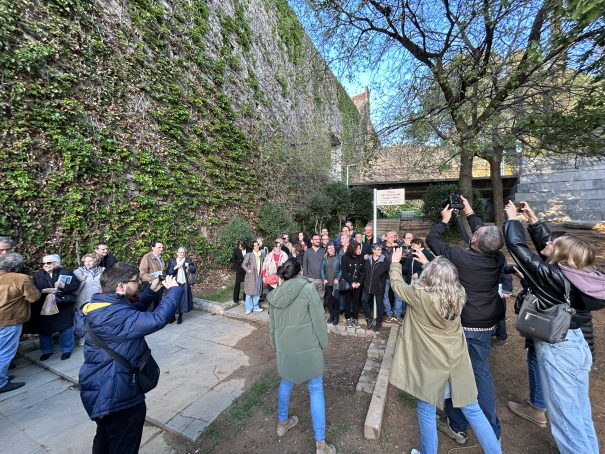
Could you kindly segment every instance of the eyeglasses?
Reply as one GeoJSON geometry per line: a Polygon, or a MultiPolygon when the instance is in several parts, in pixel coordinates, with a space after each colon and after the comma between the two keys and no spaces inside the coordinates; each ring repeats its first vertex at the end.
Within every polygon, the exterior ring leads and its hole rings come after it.
{"type": "Polygon", "coordinates": [[[57,262],[52,261],[50,262],[42,262],[44,266],[45,265],[51,265],[57,262]]]}

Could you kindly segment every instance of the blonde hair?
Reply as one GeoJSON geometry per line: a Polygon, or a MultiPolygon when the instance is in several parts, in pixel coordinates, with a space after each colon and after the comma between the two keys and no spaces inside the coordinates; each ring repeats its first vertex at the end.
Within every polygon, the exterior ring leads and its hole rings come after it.
{"type": "Polygon", "coordinates": [[[85,255],[81,258],[82,262],[83,263],[85,259],[89,257],[93,259],[93,260],[98,266],[99,262],[100,264],[101,258],[98,254],[94,253],[89,253],[85,255]]]}
{"type": "Polygon", "coordinates": [[[548,258],[548,262],[552,264],[562,263],[572,268],[579,269],[583,269],[592,268],[595,260],[595,254],[594,250],[589,243],[572,235],[565,235],[556,239],[553,243],[553,247],[552,252],[548,258]]]}
{"type": "Polygon", "coordinates": [[[417,284],[430,294],[433,304],[440,315],[447,320],[454,320],[460,313],[465,301],[465,292],[459,281],[457,268],[447,259],[441,256],[437,256],[422,273],[417,284]]]}

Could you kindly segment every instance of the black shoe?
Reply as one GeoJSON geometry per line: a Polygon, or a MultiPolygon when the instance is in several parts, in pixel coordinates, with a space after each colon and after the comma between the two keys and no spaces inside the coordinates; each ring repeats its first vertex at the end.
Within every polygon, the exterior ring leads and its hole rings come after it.
{"type": "Polygon", "coordinates": [[[7,380],[10,381],[11,381],[16,377],[13,375],[9,375],[8,377],[7,375],[7,380]]]}
{"type": "Polygon", "coordinates": [[[177,320],[177,324],[182,324],[182,313],[180,313],[177,320]]]}
{"type": "Polygon", "coordinates": [[[339,316],[338,312],[334,312],[333,316],[333,320],[332,323],[334,326],[338,325],[339,321],[339,316]]]}
{"type": "Polygon", "coordinates": [[[334,318],[332,314],[330,314],[329,319],[328,317],[327,322],[328,324],[333,322],[334,320],[334,318]]]}
{"type": "Polygon", "coordinates": [[[339,315],[345,314],[344,313],[345,311],[344,310],[340,310],[339,315]]]}
{"type": "Polygon", "coordinates": [[[346,322],[347,329],[348,327],[352,327],[352,324],[351,319],[347,319],[346,322]]]}
{"type": "Polygon", "coordinates": [[[373,329],[374,332],[377,333],[380,331],[381,327],[381,325],[376,325],[373,329]]]}
{"type": "Polygon", "coordinates": [[[66,360],[70,358],[71,357],[71,353],[69,352],[65,352],[67,353],[63,353],[61,357],[61,360],[66,360]]]}
{"type": "Polygon", "coordinates": [[[357,319],[353,319],[352,321],[352,325],[357,329],[360,329],[361,327],[361,325],[359,324],[357,319]]]}
{"type": "Polygon", "coordinates": [[[47,354],[42,354],[39,360],[42,361],[44,361],[48,359],[53,353],[49,353],[47,354]]]}
{"type": "Polygon", "coordinates": [[[16,382],[14,383],[10,382],[6,382],[8,383],[1,388],[0,389],[0,393],[3,393],[12,391],[17,389],[25,385],[25,383],[23,382],[16,382]]]}
{"type": "Polygon", "coordinates": [[[375,319],[371,318],[366,318],[367,328],[368,329],[374,328],[373,327],[375,323],[375,319]]]}
{"type": "Polygon", "coordinates": [[[17,366],[16,364],[11,362],[9,366],[8,370],[12,370],[16,368],[17,366]]]}

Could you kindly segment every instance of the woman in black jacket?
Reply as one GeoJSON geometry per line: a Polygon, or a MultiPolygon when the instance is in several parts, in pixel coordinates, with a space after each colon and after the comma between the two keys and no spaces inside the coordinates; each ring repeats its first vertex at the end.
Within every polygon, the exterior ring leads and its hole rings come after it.
{"type": "MultiPolygon", "coordinates": [[[[349,327],[361,328],[358,322],[358,316],[360,300],[362,289],[361,287],[365,277],[364,263],[363,256],[361,256],[361,245],[355,242],[351,242],[348,246],[341,260],[342,278],[350,284],[351,290],[344,292],[345,304],[345,310],[346,326],[349,327]],[[351,311],[351,301],[353,303],[352,314],[351,311]]],[[[340,288],[342,292],[343,287],[342,282],[340,288]]]]}
{"type": "MultiPolygon", "coordinates": [[[[594,268],[594,250],[584,241],[569,235],[562,236],[553,241],[547,241],[542,253],[549,261],[544,261],[530,250],[526,243],[522,225],[517,219],[517,210],[513,203],[506,205],[508,219],[503,228],[507,248],[517,264],[517,268],[524,276],[532,293],[537,297],[544,308],[565,303],[566,281],[570,283],[569,301],[576,312],[572,318],[565,342],[550,344],[534,337],[534,342],[546,407],[550,420],[552,433],[561,454],[583,453],[598,454],[598,443],[592,419],[589,395],[589,373],[592,362],[591,352],[580,328],[591,319],[591,311],[605,308],[605,293],[602,289],[605,284],[605,276],[594,268]]],[[[538,240],[537,229],[542,230],[546,234],[550,233],[545,225],[536,226],[536,218],[524,201],[525,207],[523,212],[532,224],[528,229],[534,241],[538,240]]]]}
{"type": "Polygon", "coordinates": [[[58,332],[61,351],[63,360],[69,359],[74,346],[73,315],[73,307],[77,299],[72,293],[79,288],[80,282],[70,269],[62,268],[59,255],[54,254],[43,257],[43,269],[35,273],[31,279],[41,294],[40,300],[32,304],[31,318],[28,326],[30,333],[40,334],[40,345],[42,354],[39,361],[45,361],[53,354],[54,346],[53,333],[58,332]],[[46,298],[50,294],[55,294],[56,304],[59,312],[52,315],[40,315],[41,310],[46,298]]]}
{"type": "Polygon", "coordinates": [[[365,277],[363,282],[362,301],[363,310],[366,316],[367,329],[374,327],[374,332],[379,332],[382,324],[382,320],[384,312],[384,294],[386,281],[389,271],[391,262],[382,253],[382,243],[375,243],[371,245],[371,254],[364,262],[365,277]],[[373,296],[376,300],[376,319],[372,318],[373,296]]]}

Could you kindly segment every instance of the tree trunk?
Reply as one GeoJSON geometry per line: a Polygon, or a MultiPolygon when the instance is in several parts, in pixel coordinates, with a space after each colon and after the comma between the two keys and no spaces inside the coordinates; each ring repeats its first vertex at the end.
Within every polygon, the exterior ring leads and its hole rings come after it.
{"type": "MultiPolygon", "coordinates": [[[[473,202],[472,191],[472,178],[473,180],[472,171],[473,159],[474,155],[471,151],[464,148],[464,144],[462,144],[461,157],[461,163],[459,180],[458,184],[462,195],[468,200],[471,207],[473,202]]],[[[466,218],[463,214],[462,219],[465,229],[471,237],[472,232],[466,218]]]]}
{"type": "Polygon", "coordinates": [[[504,220],[504,213],[503,190],[500,168],[502,160],[502,150],[500,150],[495,152],[494,156],[485,156],[485,159],[490,163],[490,174],[492,185],[492,197],[494,217],[495,223],[498,227],[502,227],[504,220]]]}

